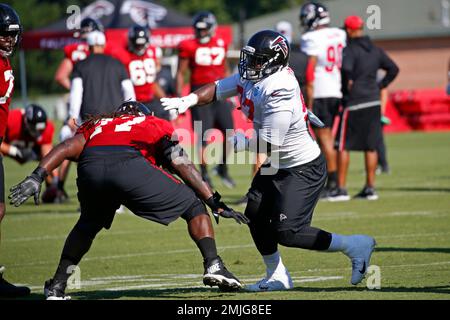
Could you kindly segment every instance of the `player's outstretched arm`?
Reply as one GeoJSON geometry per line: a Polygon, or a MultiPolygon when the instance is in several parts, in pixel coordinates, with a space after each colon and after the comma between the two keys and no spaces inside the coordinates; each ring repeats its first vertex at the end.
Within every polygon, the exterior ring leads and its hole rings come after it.
{"type": "Polygon", "coordinates": [[[203,86],[186,96],[178,98],[160,98],[161,103],[165,110],[171,110],[175,109],[180,114],[184,113],[191,107],[197,105],[203,105],[208,104],[214,101],[216,97],[216,83],[210,83],[203,86]]]}
{"type": "Polygon", "coordinates": [[[17,207],[26,201],[29,197],[34,196],[35,205],[39,204],[39,199],[42,183],[48,175],[48,173],[57,168],[65,159],[74,160],[78,159],[79,156],[84,147],[85,139],[82,134],[78,134],[73,137],[59,144],[46,155],[40,162],[38,167],[28,176],[21,182],[10,189],[11,194],[9,195],[10,203],[11,204],[17,207]]]}

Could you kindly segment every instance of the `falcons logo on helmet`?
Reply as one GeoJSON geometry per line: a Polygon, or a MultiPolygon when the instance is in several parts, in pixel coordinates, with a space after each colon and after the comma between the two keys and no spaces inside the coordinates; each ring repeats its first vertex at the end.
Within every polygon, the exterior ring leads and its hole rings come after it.
{"type": "Polygon", "coordinates": [[[96,1],[84,8],[80,18],[80,22],[83,18],[89,17],[100,20],[102,17],[111,15],[114,11],[115,7],[113,4],[108,1],[103,0],[99,0],[97,1],[96,1]]]}
{"type": "Polygon", "coordinates": [[[284,37],[280,36],[279,36],[270,44],[270,48],[275,51],[278,52],[282,52],[285,58],[288,56],[288,46],[284,37]]]}
{"type": "Polygon", "coordinates": [[[126,0],[122,5],[120,12],[122,14],[128,14],[133,21],[139,25],[144,26],[148,26],[152,28],[156,27],[159,21],[163,20],[167,14],[167,10],[163,7],[149,2],[138,0],[126,0]]]}

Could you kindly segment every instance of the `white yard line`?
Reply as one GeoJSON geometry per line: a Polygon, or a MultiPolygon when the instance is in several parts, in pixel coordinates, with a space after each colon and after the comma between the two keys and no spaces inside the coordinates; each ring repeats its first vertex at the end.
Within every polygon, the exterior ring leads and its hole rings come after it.
{"type": "MultiPolygon", "coordinates": [[[[396,211],[392,212],[373,214],[359,214],[355,212],[339,212],[333,213],[329,212],[320,214],[313,218],[313,222],[324,221],[347,219],[373,219],[389,217],[410,216],[427,216],[436,218],[444,217],[450,215],[450,212],[444,212],[440,211],[436,212],[428,211],[396,211]]],[[[58,240],[66,239],[68,234],[55,235],[49,236],[50,235],[25,237],[10,237],[2,240],[2,242],[11,242],[15,243],[18,242],[58,240]]],[[[145,228],[140,229],[119,231],[112,230],[99,233],[98,238],[120,235],[127,235],[131,234],[133,235],[151,232],[150,230],[145,228]]],[[[172,231],[185,230],[185,226],[158,231],[165,232],[169,230],[172,231]]],[[[237,225],[230,225],[224,226],[221,228],[236,228],[241,226],[237,225]]]]}
{"type": "MultiPolygon", "coordinates": [[[[99,261],[117,259],[122,259],[139,257],[148,256],[160,255],[175,254],[181,254],[194,252],[198,252],[198,248],[191,248],[189,249],[181,249],[171,250],[157,251],[123,254],[116,255],[102,256],[88,257],[83,259],[83,261],[99,261]]],[[[450,234],[450,232],[441,232],[437,233],[408,234],[392,235],[386,235],[374,236],[375,239],[396,239],[416,237],[427,237],[432,236],[436,237],[448,235],[450,234]]],[[[225,250],[244,249],[250,248],[254,248],[254,244],[239,244],[241,245],[219,246],[218,248],[219,254],[225,250]]],[[[57,261],[36,261],[32,262],[18,264],[10,264],[9,267],[23,267],[40,265],[55,264],[57,261]]]]}

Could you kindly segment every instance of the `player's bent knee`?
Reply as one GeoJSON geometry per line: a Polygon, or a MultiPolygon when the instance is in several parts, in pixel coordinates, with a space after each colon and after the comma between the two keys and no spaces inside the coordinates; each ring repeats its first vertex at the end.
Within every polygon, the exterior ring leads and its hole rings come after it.
{"type": "Polygon", "coordinates": [[[331,234],[325,231],[310,226],[306,226],[297,231],[292,230],[288,230],[278,231],[278,244],[288,247],[292,247],[313,250],[325,250],[329,247],[331,240],[331,234]]]}
{"type": "Polygon", "coordinates": [[[94,239],[98,233],[103,227],[103,225],[89,221],[83,220],[80,219],[75,226],[74,229],[79,232],[87,236],[91,239],[94,239]]]}
{"type": "Polygon", "coordinates": [[[208,212],[204,204],[198,199],[197,200],[186,212],[181,215],[182,218],[188,222],[197,216],[202,215],[207,215],[209,216],[208,212]]]}

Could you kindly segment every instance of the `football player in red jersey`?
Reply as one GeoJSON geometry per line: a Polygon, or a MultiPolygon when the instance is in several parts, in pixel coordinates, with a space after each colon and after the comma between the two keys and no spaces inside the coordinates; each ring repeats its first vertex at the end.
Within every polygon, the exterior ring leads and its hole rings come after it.
{"type": "MultiPolygon", "coordinates": [[[[0,145],[4,138],[7,124],[9,107],[10,102],[14,87],[14,80],[13,71],[10,65],[9,58],[14,52],[16,48],[19,44],[22,31],[22,26],[18,15],[14,9],[8,5],[4,4],[0,4],[0,91],[0,145]]],[[[0,297],[11,297],[24,296],[30,294],[30,289],[26,287],[18,287],[11,284],[3,278],[4,267],[0,265],[0,297]]],[[[4,171],[1,153],[0,156],[0,228],[1,222],[5,214],[4,193],[4,171]]],[[[1,237],[1,228],[0,230],[0,239],[1,237]]]]}
{"type": "Polygon", "coordinates": [[[31,104],[24,109],[16,109],[9,111],[8,120],[5,137],[1,145],[1,151],[3,155],[7,155],[22,164],[32,160],[38,160],[47,154],[52,147],[53,136],[54,132],[54,125],[51,121],[47,119],[47,115],[44,109],[40,105],[31,104]]]}
{"type": "MultiPolygon", "coordinates": [[[[14,109],[9,112],[6,132],[0,149],[2,154],[10,157],[22,164],[29,161],[42,159],[53,147],[53,138],[55,127],[53,123],[48,119],[45,111],[41,106],[34,104],[30,104],[24,109],[14,109]]],[[[65,198],[61,191],[57,189],[58,179],[58,171],[54,170],[46,180],[47,189],[42,198],[43,202],[61,202],[65,198]]]]}
{"type": "Polygon", "coordinates": [[[81,40],[79,42],[70,44],[64,47],[64,58],[61,62],[55,74],[55,81],[63,87],[68,90],[70,90],[70,83],[71,85],[70,77],[74,64],[79,61],[84,60],[89,54],[89,49],[88,45],[86,41],[87,34],[92,31],[97,30],[103,32],[103,28],[102,24],[98,21],[94,19],[90,18],[86,18],[81,21],[80,26],[80,30],[78,30],[74,33],[74,37],[81,40]]]}
{"type": "Polygon", "coordinates": [[[137,25],[133,25],[128,32],[128,43],[126,49],[118,50],[116,54],[118,59],[123,63],[127,70],[134,87],[136,96],[136,100],[146,105],[153,113],[157,117],[169,120],[169,113],[162,108],[159,102],[159,98],[165,97],[165,93],[156,80],[157,74],[161,68],[160,59],[162,55],[161,49],[150,44],[150,33],[148,28],[137,25]]]}
{"type": "MultiPolygon", "coordinates": [[[[226,63],[226,57],[227,47],[223,39],[215,36],[215,31],[217,24],[215,16],[210,12],[204,11],[197,14],[193,20],[193,27],[195,31],[195,38],[182,41],[179,45],[179,60],[176,78],[177,86],[177,95],[181,97],[184,84],[184,75],[190,70],[190,79],[191,91],[194,91],[201,86],[220,79],[228,75],[228,69],[226,63]]],[[[207,171],[206,160],[204,157],[204,149],[207,144],[204,134],[206,130],[213,128],[218,128],[224,136],[222,162],[216,169],[224,184],[229,188],[233,188],[236,185],[229,175],[226,160],[227,155],[225,151],[231,149],[226,147],[225,130],[234,128],[232,116],[232,104],[225,101],[221,102],[217,101],[204,108],[199,108],[195,107],[191,109],[193,127],[195,130],[194,121],[201,121],[201,132],[198,132],[198,144],[201,151],[200,157],[201,161],[201,170],[203,179],[212,185],[207,171]]]]}
{"type": "Polygon", "coordinates": [[[86,121],[78,130],[76,135],[55,147],[40,163],[33,173],[18,185],[11,188],[10,203],[19,206],[31,196],[38,200],[42,180],[65,159],[78,160],[78,193],[81,209],[81,216],[66,240],[57,270],[53,278],[45,283],[45,295],[48,300],[65,300],[71,298],[65,295],[66,284],[74,265],[78,264],[91,245],[94,238],[102,228],[110,229],[116,209],[123,203],[135,214],[143,218],[167,225],[180,216],[187,221],[189,234],[197,245],[204,259],[204,270],[203,281],[204,285],[217,286],[225,290],[234,290],[242,287],[240,281],[226,269],[217,252],[211,220],[201,199],[211,208],[215,217],[233,218],[239,223],[249,223],[247,218],[220,202],[220,195],[211,191],[179,145],[170,122],[150,115],[149,109],[141,103],[132,101],[124,103],[115,113],[105,116],[98,116],[86,121]],[[158,166],[159,164],[175,173],[185,181],[186,185],[158,166]]]}

